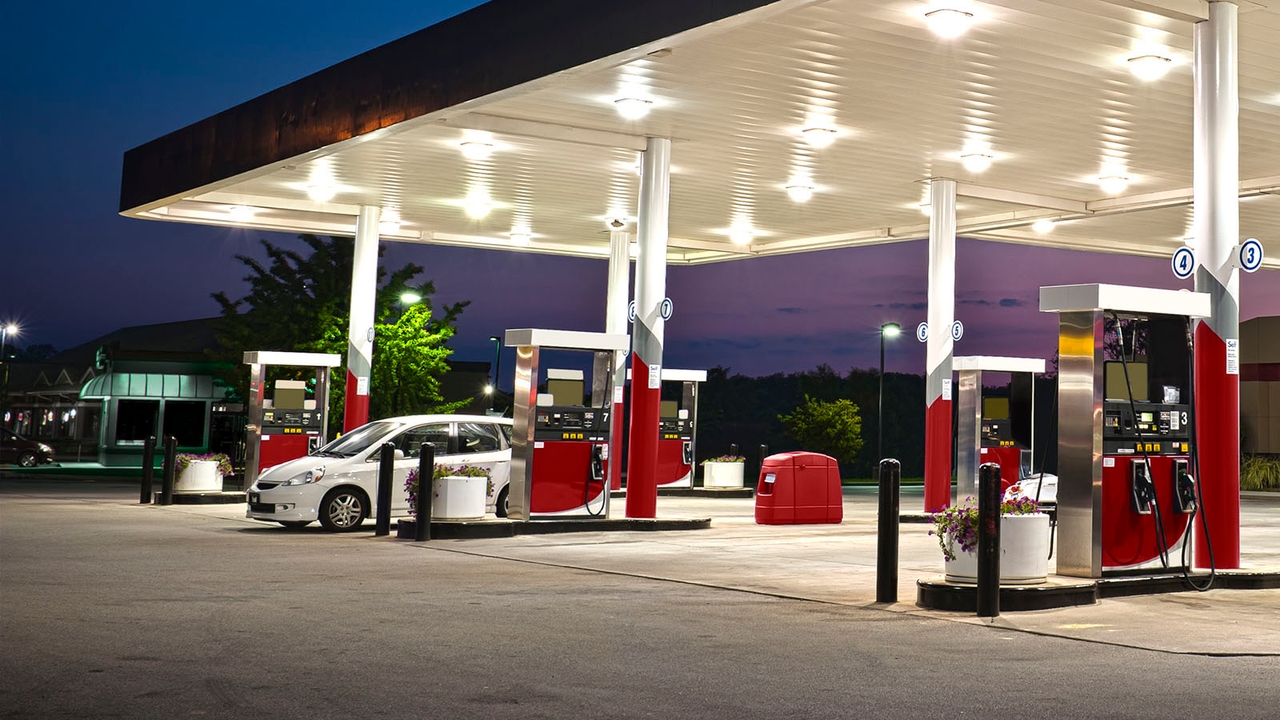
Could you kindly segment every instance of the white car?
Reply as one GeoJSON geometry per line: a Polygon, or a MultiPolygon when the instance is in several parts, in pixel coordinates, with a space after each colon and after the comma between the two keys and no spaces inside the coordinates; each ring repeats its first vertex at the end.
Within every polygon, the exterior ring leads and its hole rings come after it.
{"type": "Polygon", "coordinates": [[[327,531],[351,531],[377,512],[376,503],[380,449],[386,441],[395,445],[391,516],[407,516],[410,508],[404,486],[409,471],[419,466],[419,449],[424,442],[434,446],[436,464],[480,466],[490,470],[490,481],[487,498],[487,510],[506,517],[511,451],[510,447],[511,419],[485,416],[455,415],[423,415],[383,419],[361,426],[308,455],[264,470],[249,491],[246,518],[278,523],[290,528],[301,528],[318,519],[327,531]]]}

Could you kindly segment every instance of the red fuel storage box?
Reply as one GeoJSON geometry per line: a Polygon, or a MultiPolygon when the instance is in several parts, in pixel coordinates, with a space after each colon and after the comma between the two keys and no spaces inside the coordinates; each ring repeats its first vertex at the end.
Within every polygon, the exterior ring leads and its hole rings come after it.
{"type": "Polygon", "coordinates": [[[835,458],[812,452],[792,452],[773,455],[764,459],[755,496],[755,519],[758,524],[801,524],[840,523],[843,518],[843,504],[840,475],[835,458]]]}

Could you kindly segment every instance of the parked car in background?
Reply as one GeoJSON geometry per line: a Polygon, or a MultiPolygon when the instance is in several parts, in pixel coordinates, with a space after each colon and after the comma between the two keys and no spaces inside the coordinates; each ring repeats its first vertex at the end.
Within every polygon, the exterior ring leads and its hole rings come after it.
{"type": "Polygon", "coordinates": [[[46,444],[25,438],[14,433],[7,429],[0,428],[0,464],[14,464],[24,467],[33,467],[54,462],[54,450],[46,444]]]}
{"type": "Polygon", "coordinates": [[[389,418],[365,424],[306,456],[263,470],[249,491],[246,517],[300,529],[317,519],[325,529],[336,532],[353,530],[376,513],[377,479],[380,448],[385,442],[393,443],[395,455],[391,515],[406,516],[410,507],[404,485],[410,470],[418,467],[421,444],[429,442],[434,449],[436,464],[482,466],[491,473],[486,502],[488,511],[505,517],[511,453],[510,442],[512,419],[464,415],[423,415],[389,418]]]}

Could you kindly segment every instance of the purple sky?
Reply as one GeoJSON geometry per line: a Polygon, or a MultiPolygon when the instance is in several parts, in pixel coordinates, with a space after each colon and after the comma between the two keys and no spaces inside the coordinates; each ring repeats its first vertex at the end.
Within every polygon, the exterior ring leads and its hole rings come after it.
{"type": "MultiPolygon", "coordinates": [[[[462,1],[366,2],[354,13],[349,3],[315,0],[301,13],[297,4],[226,0],[213,12],[179,3],[138,0],[123,4],[92,2],[25,4],[11,11],[0,52],[7,71],[0,80],[7,107],[0,120],[0,162],[6,170],[4,272],[0,285],[0,318],[22,324],[20,344],[49,343],[64,349],[123,326],[216,315],[212,291],[241,295],[244,270],[233,255],[255,253],[261,236],[286,245],[290,237],[239,230],[128,220],[116,215],[122,153],[132,147],[479,3],[462,1]]],[[[924,348],[910,333],[926,316],[926,249],[924,241],[670,269],[667,293],[676,306],[667,328],[667,367],[724,366],[749,375],[804,370],[825,362],[840,370],[878,364],[877,327],[896,320],[909,332],[890,346],[886,364],[891,371],[924,372],[924,348]]],[[[490,251],[391,244],[386,263],[395,266],[411,261],[425,266],[442,302],[471,299],[454,344],[459,359],[490,360],[489,336],[508,328],[533,326],[588,330],[603,330],[605,262],[490,251]]],[[[958,248],[957,315],[967,328],[956,354],[1051,356],[1055,343],[1055,320],[1036,311],[1039,285],[1108,282],[1171,288],[1190,287],[1173,279],[1166,260],[1131,258],[961,240],[958,248]]],[[[1242,318],[1280,314],[1280,272],[1264,271],[1242,277],[1242,318]]]]}

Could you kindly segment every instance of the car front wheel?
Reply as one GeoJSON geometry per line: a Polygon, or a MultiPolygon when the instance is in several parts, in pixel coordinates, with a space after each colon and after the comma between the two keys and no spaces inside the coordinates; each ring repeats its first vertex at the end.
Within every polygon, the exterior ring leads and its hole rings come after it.
{"type": "Polygon", "coordinates": [[[368,502],[362,492],[348,488],[338,488],[329,492],[321,503],[319,517],[322,526],[327,530],[334,532],[347,532],[357,529],[368,515],[368,502]]]}
{"type": "Polygon", "coordinates": [[[35,467],[37,464],[37,459],[35,454],[31,452],[24,452],[19,459],[19,465],[23,467],[35,467]]]}

